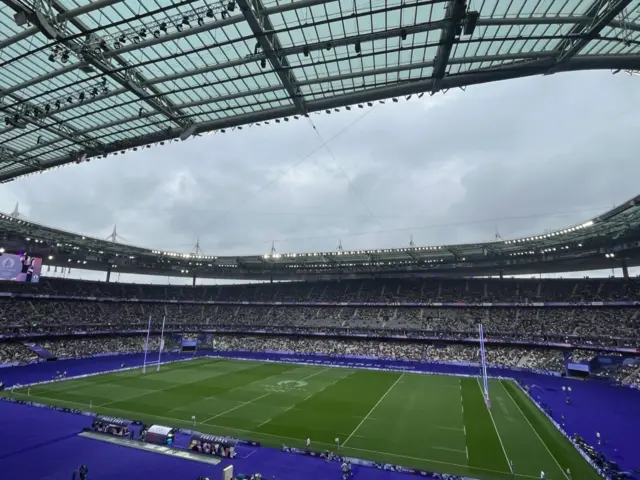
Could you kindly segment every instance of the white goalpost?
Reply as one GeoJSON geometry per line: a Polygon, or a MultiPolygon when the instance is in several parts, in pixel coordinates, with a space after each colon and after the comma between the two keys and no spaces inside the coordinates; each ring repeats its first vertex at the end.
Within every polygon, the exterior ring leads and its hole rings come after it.
{"type": "Polygon", "coordinates": [[[164,331],[166,319],[166,315],[165,315],[162,322],[160,343],[159,346],[158,357],[157,361],[147,361],[148,355],[150,335],[152,319],[151,315],[149,318],[148,327],[145,345],[144,355],[143,362],[142,373],[145,374],[147,370],[147,366],[156,366],[156,371],[160,371],[161,360],[164,344],[164,331]]]}
{"type": "Polygon", "coordinates": [[[479,335],[480,353],[481,359],[480,365],[481,367],[480,374],[482,378],[482,383],[484,391],[484,397],[487,408],[491,408],[489,393],[488,380],[486,358],[485,342],[483,326],[482,324],[479,324],[479,335]]]}

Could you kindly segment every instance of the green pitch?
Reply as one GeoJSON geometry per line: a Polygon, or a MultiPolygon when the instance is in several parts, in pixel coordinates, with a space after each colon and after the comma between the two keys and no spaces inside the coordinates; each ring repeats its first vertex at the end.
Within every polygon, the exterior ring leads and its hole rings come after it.
{"type": "Polygon", "coordinates": [[[550,480],[568,479],[565,470],[570,468],[573,479],[594,480],[600,478],[513,382],[490,380],[491,412],[485,407],[479,381],[474,378],[360,370],[234,360],[199,359],[162,366],[159,373],[153,369],[145,375],[136,370],[58,382],[31,388],[29,397],[24,389],[11,394],[19,398],[176,427],[192,427],[192,416],[196,417],[196,429],[203,432],[252,439],[272,447],[291,446],[302,447],[309,437],[315,450],[336,450],[335,437],[340,438],[342,455],[491,480],[523,478],[538,479],[542,469],[550,480]],[[507,458],[513,462],[513,475],[507,458]]]}

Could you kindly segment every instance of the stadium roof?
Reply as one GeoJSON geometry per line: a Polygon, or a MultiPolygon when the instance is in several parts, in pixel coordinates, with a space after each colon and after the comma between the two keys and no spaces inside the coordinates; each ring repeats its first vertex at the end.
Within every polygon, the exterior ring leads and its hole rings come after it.
{"type": "Polygon", "coordinates": [[[0,12],[0,182],[57,166],[207,133],[264,122],[297,119],[314,112],[330,113],[343,107],[442,91],[457,87],[540,74],[591,69],[640,70],[640,2],[629,0],[393,0],[340,2],[336,0],[199,0],[132,2],[124,0],[0,0],[5,6],[0,12]]]}
{"type": "Polygon", "coordinates": [[[369,278],[373,276],[394,276],[509,275],[592,270],[620,267],[622,261],[629,267],[640,265],[640,195],[589,221],[562,229],[517,239],[455,245],[413,246],[391,249],[302,253],[272,253],[265,255],[230,256],[209,256],[187,253],[152,250],[89,237],[37,224],[12,215],[0,214],[0,247],[7,252],[24,252],[42,256],[49,265],[65,268],[79,268],[127,273],[206,278],[301,280],[340,278],[369,278]]]}

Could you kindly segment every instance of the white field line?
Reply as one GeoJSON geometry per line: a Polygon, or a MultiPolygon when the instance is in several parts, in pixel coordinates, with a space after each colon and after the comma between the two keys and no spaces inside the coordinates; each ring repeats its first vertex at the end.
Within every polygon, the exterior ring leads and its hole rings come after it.
{"type": "MultiPolygon", "coordinates": [[[[513,470],[505,448],[494,419],[490,408],[488,408],[488,412],[495,430],[501,446],[508,466],[512,474],[513,474],[513,470]]],[[[484,399],[484,393],[483,393],[479,378],[478,379],[478,385],[481,392],[481,394],[484,399]]]]}
{"type": "MultiPolygon", "coordinates": [[[[28,388],[35,389],[42,389],[48,392],[60,392],[80,387],[102,385],[110,384],[112,380],[111,376],[122,377],[133,377],[140,375],[141,365],[124,371],[117,370],[113,371],[95,372],[88,377],[78,376],[61,379],[45,384],[34,385],[30,387],[21,387],[21,391],[28,388]],[[61,388],[49,388],[49,385],[54,385],[56,384],[62,385],[61,388]],[[99,381],[90,381],[95,378],[99,381]]],[[[208,357],[206,362],[201,362],[202,358],[195,360],[188,360],[163,364],[165,371],[172,371],[171,368],[174,365],[197,362],[204,365],[212,363],[218,363],[218,361],[212,361],[208,357]]]]}
{"type": "Polygon", "coordinates": [[[267,393],[248,401],[242,403],[220,413],[208,418],[204,420],[204,423],[208,422],[208,421],[219,417],[236,410],[263,398],[271,394],[267,393]]]}
{"type": "MultiPolygon", "coordinates": [[[[204,423],[208,422],[208,421],[219,417],[236,410],[242,407],[252,403],[267,396],[272,394],[272,392],[267,393],[262,395],[249,401],[244,402],[221,413],[215,415],[205,420],[204,419],[204,423]]],[[[303,381],[311,378],[328,370],[330,370],[326,367],[325,369],[318,371],[297,381],[303,381]]],[[[264,378],[251,383],[263,382],[265,380],[264,378]]],[[[293,408],[295,404],[288,408],[288,409],[293,408]]],[[[240,386],[236,388],[241,388],[240,386]]],[[[266,421],[262,423],[267,423],[266,421]]],[[[246,387],[247,385],[242,386],[246,387]]]]}
{"type": "Polygon", "coordinates": [[[501,386],[509,396],[511,400],[516,406],[518,410],[525,419],[532,430],[533,430],[537,437],[545,448],[558,467],[560,471],[567,480],[569,480],[569,477],[556,458],[542,439],[538,433],[515,400],[511,394],[502,383],[503,382],[499,382],[501,386]]]}
{"type": "Polygon", "coordinates": [[[258,425],[256,428],[259,428],[263,426],[271,421],[278,416],[281,415],[294,408],[296,404],[292,405],[281,412],[279,412],[276,416],[268,418],[268,419],[258,425]]]}
{"type": "MultiPolygon", "coordinates": [[[[27,389],[42,389],[45,393],[54,392],[62,392],[76,388],[89,387],[101,385],[107,385],[114,381],[110,376],[115,374],[135,372],[139,369],[137,368],[124,372],[112,371],[86,378],[79,377],[60,380],[56,382],[30,387],[27,389]],[[64,385],[60,388],[48,388],[48,385],[53,385],[58,382],[64,385]],[[89,381],[90,378],[98,379],[102,381],[89,381]]],[[[159,391],[156,389],[138,389],[146,391],[142,395],[159,391]]],[[[134,375],[124,375],[130,377],[134,375]]],[[[218,362],[210,362],[214,364],[218,362]]],[[[166,367],[170,367],[169,363],[166,367]]]]}
{"type": "Polygon", "coordinates": [[[437,426],[433,426],[433,428],[451,431],[463,432],[464,431],[464,427],[462,428],[455,427],[441,426],[435,425],[437,426]]]}
{"type": "MultiPolygon", "coordinates": [[[[354,447],[345,447],[346,450],[356,451],[410,460],[413,460],[448,466],[468,468],[468,465],[459,464],[426,458],[421,458],[354,447]]],[[[290,440],[298,442],[302,445],[306,439],[301,439],[297,438],[271,434],[249,430],[233,428],[226,426],[208,424],[204,426],[212,428],[224,429],[245,434],[255,434],[256,436],[269,437],[281,440],[290,440]]],[[[166,420],[175,423],[184,425],[188,428],[193,428],[193,423],[187,420],[156,415],[149,416],[160,420],[166,420]]],[[[43,396],[32,396],[48,401],[54,401],[60,404],[65,404],[76,405],[82,407],[86,407],[86,405],[76,402],[64,400],[64,401],[53,399],[43,396]]],[[[477,470],[506,475],[511,473],[496,470],[472,467],[477,470]]],[[[129,416],[136,413],[129,410],[125,410],[116,408],[108,408],[108,410],[125,413],[129,416]]],[[[538,480],[540,477],[514,473],[513,476],[518,477],[538,480]]],[[[324,443],[320,442],[312,442],[316,445],[324,446],[330,448],[335,448],[335,444],[324,443]]],[[[18,393],[13,394],[26,397],[26,394],[18,393]]],[[[202,424],[202,422],[196,422],[196,424],[202,424]]]]}
{"type": "Polygon", "coordinates": [[[438,450],[454,452],[459,453],[465,453],[465,451],[459,449],[447,448],[448,447],[431,446],[430,448],[438,450]]]}
{"type": "MultiPolygon", "coordinates": [[[[181,405],[168,411],[169,412],[180,410],[189,405],[206,401],[217,397],[222,394],[237,390],[243,388],[245,388],[255,383],[262,382],[268,377],[264,377],[248,384],[238,386],[224,392],[218,393],[204,398],[200,398],[194,402],[191,402],[184,405],[181,405]]],[[[248,369],[252,367],[243,368],[238,370],[229,372],[224,373],[234,373],[243,371],[248,369]]],[[[281,374],[276,374],[275,376],[283,375],[281,374]]],[[[326,367],[325,369],[321,371],[327,371],[326,367]]]]}
{"type": "Polygon", "coordinates": [[[462,413],[462,421],[463,425],[462,429],[464,434],[465,448],[465,450],[467,461],[469,460],[468,444],[467,437],[466,426],[464,422],[464,401],[463,397],[462,382],[460,377],[459,379],[459,384],[460,394],[461,404],[460,402],[462,413]]]}
{"type": "Polygon", "coordinates": [[[342,445],[344,447],[347,443],[367,419],[371,414],[398,383],[404,377],[405,373],[402,373],[385,393],[381,397],[378,401],[352,432],[342,445]]]}
{"type": "MultiPolygon", "coordinates": [[[[273,420],[275,418],[283,414],[297,406],[298,404],[303,402],[309,399],[313,396],[329,387],[330,386],[334,385],[339,381],[347,377],[343,377],[337,379],[333,382],[325,386],[316,392],[314,394],[310,395],[300,402],[295,403],[276,415],[267,419],[260,424],[255,428],[259,428],[273,420]]],[[[299,381],[303,381],[313,377],[330,369],[325,367],[325,369],[303,378],[299,381]]]]}

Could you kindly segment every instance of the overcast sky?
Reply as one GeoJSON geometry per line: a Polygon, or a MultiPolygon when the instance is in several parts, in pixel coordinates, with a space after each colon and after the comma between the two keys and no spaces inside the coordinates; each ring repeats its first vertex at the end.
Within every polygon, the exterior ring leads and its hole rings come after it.
{"type": "Polygon", "coordinates": [[[580,223],[640,193],[640,134],[640,78],[606,72],[578,72],[488,84],[439,95],[342,112],[234,131],[75,165],[6,184],[0,190],[0,209],[9,213],[19,201],[21,214],[33,221],[106,239],[116,223],[123,243],[190,253],[199,237],[202,252],[212,255],[268,253],[273,242],[278,253],[335,250],[341,240],[344,249],[408,246],[411,234],[417,246],[493,240],[496,230],[506,239],[580,223]]]}

